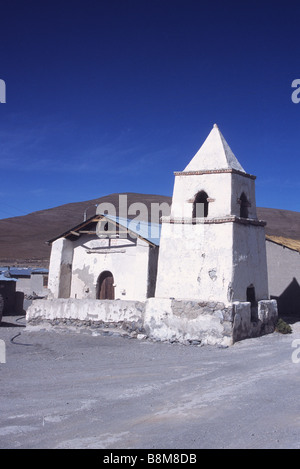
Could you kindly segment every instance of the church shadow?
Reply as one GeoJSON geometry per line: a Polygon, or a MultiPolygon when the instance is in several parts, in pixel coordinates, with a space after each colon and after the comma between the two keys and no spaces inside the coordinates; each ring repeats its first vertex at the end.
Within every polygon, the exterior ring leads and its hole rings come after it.
{"type": "Polygon", "coordinates": [[[271,299],[275,299],[277,301],[278,311],[278,316],[283,319],[288,323],[292,324],[296,322],[300,321],[300,286],[296,278],[294,277],[290,284],[287,287],[281,294],[280,296],[271,296],[271,299]]]}

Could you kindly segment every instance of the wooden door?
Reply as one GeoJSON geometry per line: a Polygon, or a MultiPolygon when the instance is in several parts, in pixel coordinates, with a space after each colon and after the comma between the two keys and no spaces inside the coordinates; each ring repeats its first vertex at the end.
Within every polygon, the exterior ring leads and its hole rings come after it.
{"type": "Polygon", "coordinates": [[[101,274],[98,279],[97,290],[97,299],[106,299],[113,300],[114,298],[114,280],[113,276],[111,272],[106,271],[101,274]]]}

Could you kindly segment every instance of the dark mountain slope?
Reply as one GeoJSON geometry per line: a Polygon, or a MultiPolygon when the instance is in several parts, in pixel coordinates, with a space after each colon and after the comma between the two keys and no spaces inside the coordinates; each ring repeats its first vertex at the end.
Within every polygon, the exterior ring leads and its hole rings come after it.
{"type": "MultiPolygon", "coordinates": [[[[100,198],[87,201],[71,203],[52,208],[31,213],[27,215],[0,220],[0,265],[8,265],[39,266],[48,267],[51,247],[46,244],[47,240],[54,238],[79,223],[83,220],[85,210],[88,219],[94,214],[96,209],[95,204],[104,203],[112,203],[118,211],[119,194],[111,194],[100,198]]],[[[257,208],[258,218],[267,221],[266,234],[285,237],[300,240],[300,213],[286,210],[263,208],[257,208]]],[[[136,202],[142,202],[147,206],[149,216],[151,212],[151,203],[171,203],[171,197],[145,194],[127,193],[128,206],[136,202]]]]}

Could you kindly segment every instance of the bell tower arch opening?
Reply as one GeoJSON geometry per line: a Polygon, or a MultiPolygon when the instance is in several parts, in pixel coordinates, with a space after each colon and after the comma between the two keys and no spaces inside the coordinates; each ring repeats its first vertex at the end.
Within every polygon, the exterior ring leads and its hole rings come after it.
{"type": "Polygon", "coordinates": [[[193,205],[193,209],[192,216],[194,218],[206,218],[208,215],[208,207],[209,203],[208,200],[208,196],[206,192],[202,190],[196,194],[193,205]]]}
{"type": "Polygon", "coordinates": [[[248,218],[249,216],[248,208],[249,206],[249,202],[244,192],[243,192],[240,197],[240,217],[243,218],[248,218]]]}

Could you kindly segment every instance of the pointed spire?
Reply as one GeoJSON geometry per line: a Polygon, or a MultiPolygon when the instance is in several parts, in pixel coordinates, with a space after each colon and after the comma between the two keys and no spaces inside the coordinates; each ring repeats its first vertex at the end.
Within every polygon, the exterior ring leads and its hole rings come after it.
{"type": "Polygon", "coordinates": [[[199,150],[184,170],[184,171],[198,171],[226,169],[235,169],[239,171],[245,172],[230,148],[218,127],[215,123],[213,128],[203,144],[199,150]]]}

